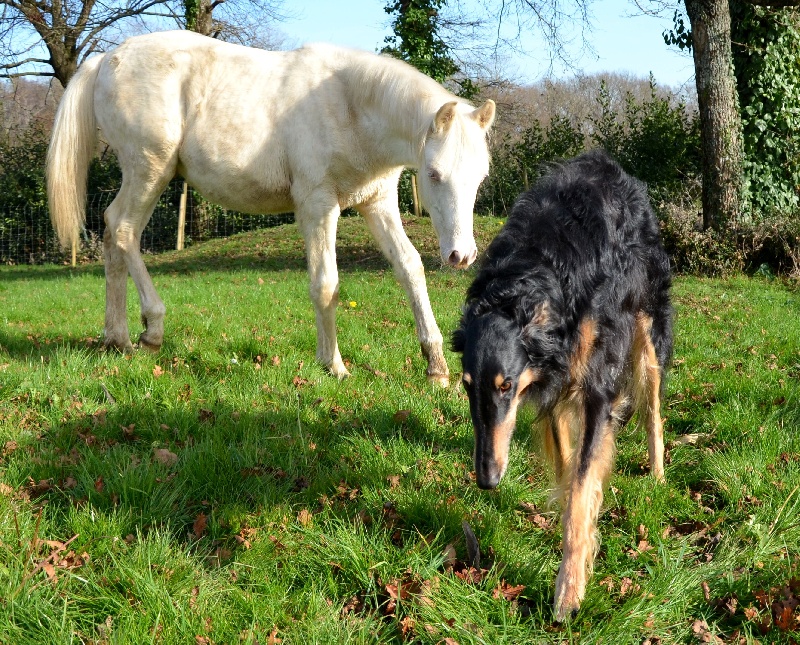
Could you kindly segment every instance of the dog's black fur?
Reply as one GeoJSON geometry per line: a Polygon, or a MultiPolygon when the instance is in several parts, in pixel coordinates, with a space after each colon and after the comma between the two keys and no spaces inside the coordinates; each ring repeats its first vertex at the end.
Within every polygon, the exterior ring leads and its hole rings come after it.
{"type": "Polygon", "coordinates": [[[570,552],[585,550],[585,518],[569,516],[589,514],[592,541],[599,504],[586,490],[601,489],[612,465],[614,429],[632,416],[631,397],[650,436],[651,469],[656,477],[663,477],[663,438],[659,407],[664,371],[672,351],[672,312],[669,295],[671,280],[668,258],[660,241],[658,225],[643,183],[626,174],[604,151],[594,150],[556,167],[530,190],[519,197],[504,227],[486,251],[479,273],[469,289],[460,325],[453,335],[453,350],[463,353],[462,365],[475,433],[475,467],[478,486],[495,488],[504,473],[518,405],[530,401],[537,406],[545,435],[545,445],[556,471],[564,508],[565,552],[556,592],[556,615],[559,620],[578,607],[585,585],[576,569],[592,567],[570,552]]]}

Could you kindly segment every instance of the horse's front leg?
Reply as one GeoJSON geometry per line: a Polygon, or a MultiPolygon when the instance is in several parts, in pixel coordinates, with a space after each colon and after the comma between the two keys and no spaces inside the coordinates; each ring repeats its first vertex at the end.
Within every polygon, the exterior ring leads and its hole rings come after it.
{"type": "Polygon", "coordinates": [[[603,498],[603,489],[613,466],[616,428],[612,403],[594,393],[587,393],[586,398],[583,431],[572,458],[568,497],[562,518],[563,536],[563,558],[556,581],[554,609],[555,619],[560,622],[577,613],[584,596],[598,544],[596,525],[603,498]]]}
{"type": "Polygon", "coordinates": [[[410,302],[415,320],[418,337],[423,354],[428,363],[426,373],[428,381],[446,387],[449,383],[449,371],[443,352],[443,339],[434,317],[427,290],[424,269],[420,256],[404,232],[397,203],[397,195],[394,193],[358,206],[359,211],[367,222],[372,233],[384,254],[390,262],[397,278],[404,289],[410,302]]]}
{"type": "Polygon", "coordinates": [[[317,345],[316,358],[335,376],[340,379],[348,377],[349,373],[344,364],[338,347],[336,327],[336,311],[339,293],[339,282],[335,250],[337,221],[340,213],[338,203],[333,196],[324,195],[313,199],[309,199],[296,209],[296,218],[305,242],[310,282],[310,294],[315,310],[317,334],[317,345]]]}

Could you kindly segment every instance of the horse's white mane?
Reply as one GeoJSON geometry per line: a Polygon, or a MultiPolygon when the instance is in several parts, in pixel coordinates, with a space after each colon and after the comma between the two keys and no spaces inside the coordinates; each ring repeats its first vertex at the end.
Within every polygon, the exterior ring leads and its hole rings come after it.
{"type": "MultiPolygon", "coordinates": [[[[450,92],[437,82],[403,61],[387,55],[376,55],[369,52],[325,44],[313,43],[302,48],[313,52],[337,70],[337,75],[347,85],[349,101],[358,106],[370,106],[391,119],[398,128],[412,136],[421,147],[436,110],[446,103],[456,101],[462,113],[471,112],[474,108],[470,103],[450,92]]],[[[458,127],[457,119],[452,132],[463,145],[468,143],[465,128],[458,127]]]]}

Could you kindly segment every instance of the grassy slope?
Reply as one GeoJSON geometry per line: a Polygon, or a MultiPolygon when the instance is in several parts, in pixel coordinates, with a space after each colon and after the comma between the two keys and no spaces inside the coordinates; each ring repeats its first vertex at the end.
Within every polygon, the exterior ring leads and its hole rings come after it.
{"type": "MultiPolygon", "coordinates": [[[[166,344],[160,354],[125,356],[97,351],[103,308],[102,266],[0,268],[0,643],[234,643],[373,642],[521,643],[526,642],[693,642],[706,628],[724,638],[781,642],[791,633],[773,624],[766,592],[793,579],[800,540],[800,437],[800,295],[789,285],[752,279],[676,281],[677,339],[665,410],[669,444],[666,486],[658,486],[646,474],[645,437],[632,425],[621,432],[617,464],[600,521],[602,545],[583,610],[571,626],[553,626],[549,605],[560,554],[560,529],[547,503],[549,476],[526,431],[533,413],[523,412],[510,470],[499,491],[481,492],[470,481],[471,428],[466,398],[459,388],[429,389],[405,298],[359,219],[345,219],[340,226],[340,346],[354,376],[339,384],[314,363],[315,332],[301,245],[294,225],[267,230],[147,259],[155,282],[168,308],[166,344]],[[455,547],[457,572],[467,554],[460,522],[466,518],[478,536],[487,570],[474,585],[453,574],[446,546],[455,547]],[[494,590],[526,586],[514,602],[494,590]],[[392,600],[396,584],[408,590],[392,600]]],[[[425,257],[433,309],[445,336],[453,329],[470,275],[439,268],[428,220],[408,221],[409,234],[425,257]]],[[[500,227],[494,219],[477,221],[481,249],[500,227]]],[[[129,294],[131,330],[139,329],[136,292],[129,294]]],[[[448,354],[451,370],[458,372],[458,357],[448,354]]]]}

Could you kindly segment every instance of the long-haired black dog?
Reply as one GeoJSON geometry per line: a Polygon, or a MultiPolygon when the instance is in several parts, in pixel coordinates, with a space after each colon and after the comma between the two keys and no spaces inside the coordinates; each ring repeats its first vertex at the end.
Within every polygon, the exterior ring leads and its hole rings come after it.
{"type": "Polygon", "coordinates": [[[563,559],[556,582],[555,617],[559,622],[579,609],[596,550],[596,526],[605,484],[613,465],[616,430],[636,412],[647,433],[651,473],[658,479],[663,479],[663,432],[660,409],[663,374],[672,351],[672,312],[669,294],[671,281],[669,261],[660,241],[658,226],[643,183],[626,174],[605,152],[597,149],[556,167],[516,202],[504,228],[488,247],[479,272],[469,291],[460,325],[453,335],[453,351],[462,352],[463,384],[468,394],[475,435],[474,463],[478,487],[495,488],[505,473],[518,405],[529,401],[537,406],[546,454],[554,467],[563,513],[563,559]]]}

